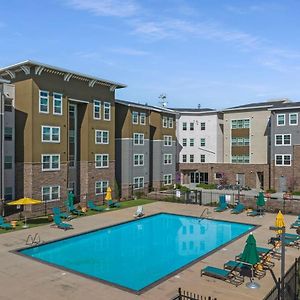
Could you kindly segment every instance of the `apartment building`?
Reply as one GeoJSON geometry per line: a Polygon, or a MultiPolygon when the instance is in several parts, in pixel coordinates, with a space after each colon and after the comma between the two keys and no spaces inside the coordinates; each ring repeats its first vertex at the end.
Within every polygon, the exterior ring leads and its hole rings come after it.
{"type": "Polygon", "coordinates": [[[5,201],[14,199],[15,195],[15,127],[15,88],[13,84],[6,80],[0,78],[0,111],[1,109],[0,118],[0,151],[1,159],[0,182],[0,197],[1,201],[5,201]]]}
{"type": "Polygon", "coordinates": [[[300,190],[300,128],[299,122],[300,102],[291,102],[289,103],[281,103],[269,109],[271,113],[271,153],[270,158],[271,180],[271,187],[281,192],[285,192],[291,190],[300,190]]]}
{"type": "Polygon", "coordinates": [[[103,198],[107,186],[114,184],[115,171],[115,89],[124,88],[125,85],[115,82],[32,61],[25,61],[20,63],[0,69],[0,76],[5,79],[9,79],[15,86],[15,100],[16,120],[15,124],[16,140],[16,155],[15,159],[16,167],[16,198],[26,196],[49,202],[64,200],[67,196],[68,191],[73,191],[77,200],[84,200],[88,197],[96,199],[103,198]]]}
{"type": "Polygon", "coordinates": [[[178,168],[181,177],[181,181],[185,183],[209,183],[212,179],[210,165],[223,162],[223,114],[213,109],[205,108],[194,109],[180,108],[176,108],[173,110],[177,112],[176,130],[177,136],[177,144],[178,168]]]}
{"type": "Polygon", "coordinates": [[[146,193],[150,190],[173,184],[175,180],[176,152],[175,129],[175,114],[167,109],[120,100],[116,100],[116,178],[120,191],[120,195],[125,198],[130,197],[138,193],[146,193]]]}

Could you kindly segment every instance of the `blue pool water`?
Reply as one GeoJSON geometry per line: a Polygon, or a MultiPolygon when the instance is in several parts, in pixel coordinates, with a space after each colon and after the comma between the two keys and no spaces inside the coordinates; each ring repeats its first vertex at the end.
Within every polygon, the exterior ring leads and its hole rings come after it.
{"type": "Polygon", "coordinates": [[[88,233],[19,251],[21,253],[37,259],[115,284],[128,288],[137,292],[158,280],[228,242],[255,227],[247,224],[234,223],[203,219],[199,222],[198,218],[162,213],[131,222],[125,223],[88,233]]]}

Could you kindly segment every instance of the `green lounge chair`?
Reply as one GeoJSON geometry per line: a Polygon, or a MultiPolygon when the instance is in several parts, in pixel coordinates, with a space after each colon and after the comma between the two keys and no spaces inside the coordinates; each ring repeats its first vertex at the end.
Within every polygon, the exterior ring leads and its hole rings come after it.
{"type": "Polygon", "coordinates": [[[116,201],[110,200],[109,199],[107,203],[108,205],[108,206],[112,208],[115,207],[120,207],[120,203],[116,201]]]}
{"type": "MultiPolygon", "coordinates": [[[[285,246],[296,247],[298,249],[300,249],[300,242],[298,238],[294,238],[294,239],[290,237],[291,238],[285,238],[284,240],[284,244],[285,246]]],[[[280,237],[271,237],[268,241],[269,244],[275,245],[275,243],[279,241],[280,243],[281,239],[280,237]]]]}
{"type": "MultiPolygon", "coordinates": [[[[251,273],[251,266],[242,262],[235,261],[229,260],[231,261],[227,261],[224,265],[224,269],[245,273],[245,271],[249,271],[250,275],[251,273]]],[[[266,271],[264,270],[259,270],[256,268],[254,268],[254,276],[258,278],[259,279],[263,278],[266,274],[266,271]]]]}
{"type": "Polygon", "coordinates": [[[5,222],[3,217],[1,215],[0,218],[0,228],[8,230],[6,229],[13,229],[13,226],[9,223],[7,223],[5,222]]]}
{"type": "Polygon", "coordinates": [[[231,210],[231,213],[234,214],[238,214],[243,212],[245,208],[245,206],[241,203],[240,203],[236,205],[236,207],[231,210]]]}
{"type": "Polygon", "coordinates": [[[285,233],[285,238],[288,239],[299,240],[300,239],[300,235],[296,234],[285,233]]]}
{"type": "Polygon", "coordinates": [[[92,200],[88,200],[87,203],[87,207],[92,210],[101,212],[102,210],[103,212],[104,208],[100,206],[96,206],[94,202],[92,200]]]}
{"type": "MultiPolygon", "coordinates": [[[[257,247],[257,251],[260,257],[261,255],[262,257],[269,254],[273,255],[273,251],[274,252],[272,248],[257,247]]],[[[240,255],[235,256],[235,260],[239,260],[242,255],[242,253],[238,254],[240,255]]]]}
{"type": "Polygon", "coordinates": [[[218,204],[220,205],[213,210],[216,212],[222,212],[226,210],[227,208],[227,203],[221,202],[223,203],[218,204]]]}
{"type": "Polygon", "coordinates": [[[210,266],[208,266],[201,270],[201,276],[205,275],[208,276],[216,278],[230,283],[235,285],[236,286],[241,285],[243,282],[244,281],[242,277],[236,276],[238,275],[233,274],[233,271],[230,271],[214,267],[210,266]]]}
{"type": "Polygon", "coordinates": [[[294,223],[291,224],[290,228],[295,228],[296,230],[299,226],[300,228],[300,220],[297,219],[294,223]]]}
{"type": "Polygon", "coordinates": [[[68,205],[67,208],[69,212],[75,215],[83,215],[85,214],[81,211],[76,209],[74,205],[72,204],[73,205],[68,205]]]}
{"type": "Polygon", "coordinates": [[[54,215],[54,222],[57,227],[61,229],[67,230],[69,229],[73,229],[73,226],[72,225],[68,223],[62,222],[60,216],[58,215],[54,215]]]}
{"type": "Polygon", "coordinates": [[[62,219],[68,219],[70,217],[68,213],[61,212],[59,207],[54,207],[53,209],[52,207],[53,214],[56,215],[60,216],[62,219]]]}

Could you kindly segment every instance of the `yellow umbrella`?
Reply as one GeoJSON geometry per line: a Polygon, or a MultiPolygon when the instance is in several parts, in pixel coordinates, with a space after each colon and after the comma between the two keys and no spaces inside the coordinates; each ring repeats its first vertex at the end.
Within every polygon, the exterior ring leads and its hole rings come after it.
{"type": "MultiPolygon", "coordinates": [[[[285,223],[283,213],[282,215],[281,211],[279,211],[276,217],[275,226],[278,227],[285,227],[285,223]]],[[[277,230],[277,234],[281,234],[282,232],[282,230],[277,230]]]]}
{"type": "MultiPolygon", "coordinates": [[[[41,200],[37,200],[25,197],[26,198],[22,198],[14,201],[9,202],[8,205],[31,205],[43,203],[42,202],[41,200]]],[[[28,228],[27,223],[26,215],[25,214],[25,219],[23,228],[28,228]]]]}
{"type": "Polygon", "coordinates": [[[107,189],[107,190],[105,198],[106,201],[112,200],[112,194],[111,196],[112,190],[109,186],[107,189]]]}

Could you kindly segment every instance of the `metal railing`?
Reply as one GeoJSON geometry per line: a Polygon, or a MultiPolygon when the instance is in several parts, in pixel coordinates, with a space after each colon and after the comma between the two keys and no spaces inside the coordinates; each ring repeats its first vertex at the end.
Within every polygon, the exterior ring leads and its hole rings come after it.
{"type": "Polygon", "coordinates": [[[182,290],[180,287],[178,290],[178,295],[171,299],[172,300],[217,300],[217,298],[209,296],[202,296],[197,294],[182,290]]]}

